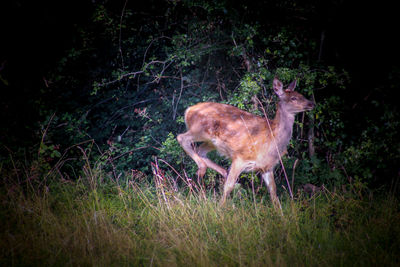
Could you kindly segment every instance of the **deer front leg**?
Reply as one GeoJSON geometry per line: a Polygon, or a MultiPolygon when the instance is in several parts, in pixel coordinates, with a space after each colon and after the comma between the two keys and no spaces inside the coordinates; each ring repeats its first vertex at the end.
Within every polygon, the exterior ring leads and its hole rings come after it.
{"type": "Polygon", "coordinates": [[[233,161],[226,180],[224,185],[224,189],[222,198],[220,202],[220,205],[223,206],[225,202],[228,195],[230,194],[234,187],[236,182],[239,175],[242,171],[243,169],[243,165],[241,161],[239,160],[235,160],[233,161]]]}
{"type": "Polygon", "coordinates": [[[275,209],[279,209],[282,210],[281,205],[276,193],[276,185],[273,174],[273,169],[262,174],[262,177],[266,184],[273,204],[275,208],[275,209]]]}

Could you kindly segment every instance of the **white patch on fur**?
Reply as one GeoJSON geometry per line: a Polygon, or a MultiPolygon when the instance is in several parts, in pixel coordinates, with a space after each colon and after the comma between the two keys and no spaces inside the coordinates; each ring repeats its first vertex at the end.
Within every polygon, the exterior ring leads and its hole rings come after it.
{"type": "Polygon", "coordinates": [[[263,172],[262,177],[268,187],[270,184],[270,180],[274,178],[273,177],[272,172],[265,172],[267,173],[264,173],[263,172]]]}
{"type": "Polygon", "coordinates": [[[252,161],[249,161],[245,162],[243,166],[243,171],[241,172],[249,172],[253,171],[256,165],[256,162],[252,161]]]}

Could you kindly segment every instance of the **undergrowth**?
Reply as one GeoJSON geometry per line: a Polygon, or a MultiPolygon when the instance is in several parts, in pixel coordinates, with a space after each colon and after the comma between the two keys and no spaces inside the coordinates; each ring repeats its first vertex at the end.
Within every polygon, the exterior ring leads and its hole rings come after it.
{"type": "Polygon", "coordinates": [[[285,195],[281,195],[283,216],[272,208],[267,196],[241,195],[234,193],[232,198],[223,208],[218,205],[218,194],[206,190],[193,181],[180,177],[184,182],[178,185],[177,180],[165,174],[157,165],[153,164],[153,182],[130,180],[124,182],[107,180],[100,171],[86,170],[87,175],[75,180],[58,179],[56,175],[44,183],[33,184],[28,178],[23,184],[10,180],[13,175],[2,170],[3,184],[0,195],[0,248],[0,266],[45,265],[82,266],[139,266],[276,266],[372,266],[376,265],[393,266],[400,264],[400,247],[399,202],[393,193],[385,196],[373,196],[365,188],[355,194],[356,190],[339,193],[325,190],[311,197],[300,195],[294,200],[285,195]]]}

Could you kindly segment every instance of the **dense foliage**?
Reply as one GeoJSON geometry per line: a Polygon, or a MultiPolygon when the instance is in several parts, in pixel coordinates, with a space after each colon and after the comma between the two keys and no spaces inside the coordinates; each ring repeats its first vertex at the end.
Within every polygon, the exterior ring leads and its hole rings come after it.
{"type": "MultiPolygon", "coordinates": [[[[127,0],[57,1],[36,1],[14,0],[0,3],[0,23],[3,46],[0,51],[0,265],[196,265],[200,266],[263,265],[333,265],[399,265],[399,206],[400,114],[394,93],[400,86],[396,39],[397,9],[388,12],[375,3],[359,5],[340,0],[319,1],[277,0],[241,2],[226,0],[149,0],[142,3],[127,0]],[[273,210],[266,188],[255,173],[242,174],[225,208],[218,206],[222,181],[218,173],[208,170],[203,180],[196,180],[196,166],[177,143],[176,136],[186,130],[182,115],[188,106],[203,101],[227,103],[261,116],[274,117],[276,98],[270,88],[275,76],[286,84],[297,78],[297,90],[316,103],[315,110],[297,115],[288,151],[275,171],[282,211],[273,210]],[[378,13],[385,13],[383,19],[375,20],[378,13]],[[289,185],[294,193],[291,198],[289,185]]],[[[213,152],[209,156],[224,167],[229,167],[230,161],[213,152]]]]}
{"type": "MultiPolygon", "coordinates": [[[[193,178],[196,167],[175,141],[176,134],[186,131],[182,116],[186,107],[201,101],[212,101],[228,103],[262,116],[265,110],[269,117],[274,116],[275,98],[270,89],[273,77],[277,76],[286,84],[297,78],[299,91],[318,104],[315,110],[298,116],[287,156],[283,160],[287,171],[277,168],[278,180],[286,173],[295,187],[308,183],[318,186],[341,187],[356,183],[375,186],[394,183],[398,177],[399,148],[399,110],[387,92],[399,85],[395,78],[399,70],[391,69],[382,81],[365,91],[354,87],[361,84],[356,74],[347,71],[339,56],[335,58],[332,40],[325,40],[325,31],[332,27],[330,20],[336,17],[329,12],[339,11],[344,5],[339,0],[322,4],[317,2],[275,1],[239,4],[228,1],[152,1],[143,6],[127,1],[118,4],[105,1],[95,1],[85,9],[86,15],[85,23],[78,24],[74,30],[74,38],[65,53],[46,75],[28,105],[37,116],[39,123],[26,122],[31,138],[18,135],[12,125],[5,128],[0,140],[2,145],[1,161],[4,166],[13,167],[13,157],[36,161],[42,170],[57,166],[64,178],[76,179],[83,175],[75,170],[81,165],[72,159],[79,158],[81,149],[107,173],[107,180],[129,179],[138,174],[151,180],[152,164],[161,159],[160,163],[168,173],[179,172],[193,178]]],[[[211,187],[216,187],[217,174],[210,170],[204,182],[211,187]]],[[[14,75],[4,72],[1,77],[3,85],[12,86],[14,75]]],[[[14,119],[9,103],[4,100],[5,122],[14,119]]],[[[212,158],[225,166],[230,164],[213,153],[212,158]]],[[[246,184],[249,180],[244,178],[242,183],[246,184]]]]}

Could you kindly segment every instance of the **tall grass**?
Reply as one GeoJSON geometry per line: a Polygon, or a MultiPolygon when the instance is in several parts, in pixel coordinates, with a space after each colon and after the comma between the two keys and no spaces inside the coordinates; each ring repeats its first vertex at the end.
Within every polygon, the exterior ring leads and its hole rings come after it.
{"type": "Polygon", "coordinates": [[[157,165],[153,165],[154,183],[138,182],[132,179],[123,184],[111,182],[98,170],[89,169],[86,164],[86,175],[76,180],[54,179],[41,186],[25,186],[9,182],[1,186],[0,199],[1,206],[0,247],[0,266],[30,265],[105,266],[258,266],[370,266],[379,265],[392,266],[400,264],[400,204],[393,195],[373,198],[365,194],[343,193],[339,194],[326,191],[312,198],[300,197],[296,201],[282,195],[283,216],[275,211],[270,203],[258,199],[254,201],[253,196],[233,197],[224,208],[217,205],[214,193],[204,191],[191,180],[179,187],[172,178],[164,174],[157,165]]]}

